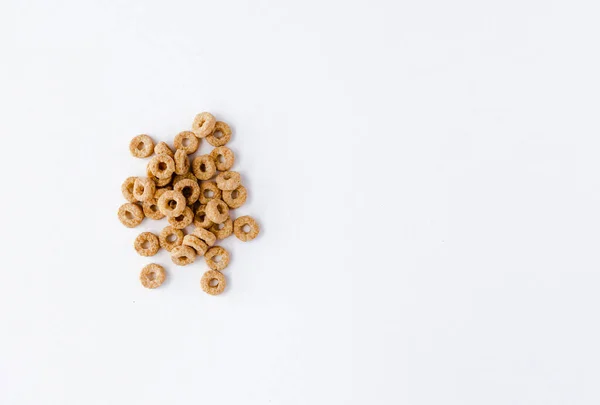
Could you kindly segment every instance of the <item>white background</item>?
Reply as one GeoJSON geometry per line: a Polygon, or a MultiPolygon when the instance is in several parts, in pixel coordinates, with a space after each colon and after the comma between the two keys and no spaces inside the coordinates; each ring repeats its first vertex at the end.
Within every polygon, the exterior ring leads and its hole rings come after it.
{"type": "Polygon", "coordinates": [[[599,260],[600,146],[598,113],[600,105],[599,11],[597,1],[251,1],[4,1],[0,5],[1,208],[0,261],[0,404],[17,404],[461,404],[598,404],[600,400],[599,260]],[[146,220],[138,229],[127,229],[117,221],[121,183],[129,175],[143,175],[146,162],[129,156],[128,141],[140,132],[170,143],[175,133],[189,128],[195,114],[207,110],[234,127],[231,145],[251,198],[235,215],[254,215],[262,225],[261,237],[245,245],[232,237],[223,244],[232,253],[226,294],[210,297],[198,287],[204,261],[179,269],[164,252],[152,259],[138,257],[131,244],[141,230],[159,231],[165,224],[146,220]],[[140,269],[152,260],[166,266],[169,280],[158,290],[144,290],[137,279],[140,269]]]}

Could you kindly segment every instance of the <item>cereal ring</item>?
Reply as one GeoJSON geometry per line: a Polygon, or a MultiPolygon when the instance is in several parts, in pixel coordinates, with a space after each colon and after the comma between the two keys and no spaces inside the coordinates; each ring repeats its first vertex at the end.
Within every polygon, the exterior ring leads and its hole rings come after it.
{"type": "Polygon", "coordinates": [[[131,153],[134,157],[143,158],[149,157],[153,153],[154,145],[153,141],[148,135],[142,134],[144,135],[139,135],[133,138],[130,142],[129,148],[131,153]]]}
{"type": "Polygon", "coordinates": [[[121,223],[127,227],[131,228],[135,227],[141,223],[144,217],[144,214],[141,208],[137,205],[133,203],[126,203],[121,205],[118,211],[118,216],[121,223]]]}
{"type": "Polygon", "coordinates": [[[170,147],[164,142],[159,142],[154,148],[154,153],[157,155],[162,154],[166,154],[170,156],[172,159],[174,156],[174,154],[170,147]]]}
{"type": "Polygon", "coordinates": [[[158,200],[158,205],[160,212],[169,217],[175,217],[181,215],[184,211],[186,207],[186,200],[184,196],[180,192],[173,190],[168,190],[162,194],[158,200]]]}
{"type": "Polygon", "coordinates": [[[222,146],[228,143],[231,137],[231,130],[229,126],[225,122],[217,121],[214,129],[212,133],[206,137],[207,142],[214,147],[222,146]],[[220,134],[222,136],[217,137],[216,134],[220,134]]]}
{"type": "Polygon", "coordinates": [[[152,289],[159,287],[163,283],[166,278],[166,273],[163,267],[157,264],[151,263],[153,264],[149,264],[143,268],[140,274],[140,280],[143,286],[147,288],[152,289]]]}
{"type": "Polygon", "coordinates": [[[152,157],[148,164],[147,168],[147,172],[150,172],[154,176],[159,179],[170,179],[172,175],[175,170],[175,163],[172,157],[166,154],[160,154],[152,157]]]}
{"type": "Polygon", "coordinates": [[[208,248],[208,245],[199,238],[193,235],[186,235],[183,240],[183,245],[193,248],[198,256],[203,256],[208,248]]]}
{"type": "Polygon", "coordinates": [[[203,228],[195,228],[193,232],[191,234],[197,237],[203,241],[209,246],[213,246],[216,241],[216,237],[214,234],[207,230],[203,228]]]}
{"type": "Polygon", "coordinates": [[[213,222],[209,219],[208,218],[205,213],[205,205],[200,205],[196,210],[193,223],[194,223],[194,226],[201,228],[208,228],[212,226],[213,222]]]}
{"type": "Polygon", "coordinates": [[[185,207],[184,211],[181,215],[174,217],[168,217],[168,221],[170,225],[177,229],[182,229],[191,224],[193,220],[194,216],[193,211],[189,207],[185,207]]]}
{"type": "Polygon", "coordinates": [[[201,204],[206,204],[213,199],[220,199],[221,195],[221,191],[214,182],[204,182],[200,184],[200,193],[199,200],[201,204]]]}
{"type": "Polygon", "coordinates": [[[171,226],[168,226],[163,229],[159,235],[160,246],[166,250],[170,252],[174,248],[178,246],[182,245],[183,240],[184,236],[183,231],[176,229],[171,226]]]}
{"type": "Polygon", "coordinates": [[[158,207],[158,200],[163,193],[169,190],[166,188],[160,188],[155,191],[154,198],[148,201],[143,202],[143,209],[145,216],[155,220],[159,220],[165,217],[165,215],[161,213],[158,207]]]}
{"type": "Polygon", "coordinates": [[[201,288],[207,293],[211,295],[217,295],[221,294],[224,290],[226,286],[226,281],[224,275],[218,271],[210,270],[205,272],[201,279],[201,288]]]}
{"type": "Polygon", "coordinates": [[[229,207],[233,209],[238,208],[243,205],[246,200],[247,196],[247,192],[246,188],[242,185],[241,185],[236,188],[237,189],[224,191],[222,193],[222,199],[226,202],[229,207]]]}
{"type": "Polygon", "coordinates": [[[173,181],[173,185],[174,185],[183,179],[188,179],[193,180],[197,182],[198,179],[194,176],[194,174],[188,172],[182,175],[178,175],[174,176],[173,181]]]}
{"type": "Polygon", "coordinates": [[[234,163],[235,158],[233,153],[228,147],[223,146],[212,149],[210,155],[215,162],[216,168],[220,171],[225,171],[230,170],[234,163]]]}
{"type": "Polygon", "coordinates": [[[197,180],[183,179],[174,185],[173,189],[182,193],[186,199],[187,205],[191,205],[197,201],[200,195],[200,187],[198,184],[197,180]]]}
{"type": "Polygon", "coordinates": [[[258,225],[252,217],[248,216],[244,216],[237,218],[234,222],[234,233],[237,238],[242,241],[246,242],[254,239],[258,235],[260,230],[258,225]],[[246,232],[245,227],[248,226],[248,230],[246,232]]]}
{"type": "Polygon", "coordinates": [[[192,126],[192,130],[197,138],[203,138],[209,135],[213,132],[216,122],[215,117],[211,114],[207,112],[203,112],[195,116],[192,126]]]}
{"type": "Polygon", "coordinates": [[[190,163],[186,152],[182,149],[178,149],[175,153],[175,173],[178,175],[183,175],[189,172],[190,167],[190,163]]]}
{"type": "Polygon", "coordinates": [[[200,139],[195,136],[194,132],[188,131],[183,131],[175,136],[174,141],[174,145],[175,149],[180,149],[186,152],[188,155],[196,152],[200,144],[200,139]]]}
{"type": "Polygon", "coordinates": [[[224,222],[220,224],[214,224],[208,229],[219,239],[224,239],[228,237],[232,234],[233,230],[233,222],[231,218],[226,218],[228,219],[224,222]]]}
{"type": "Polygon", "coordinates": [[[155,255],[158,251],[160,246],[158,237],[154,234],[150,232],[143,232],[137,236],[134,242],[134,247],[137,252],[142,256],[151,256],[155,255]]]}
{"type": "Polygon", "coordinates": [[[126,200],[133,203],[137,201],[133,194],[134,182],[135,184],[136,177],[129,177],[122,183],[121,190],[123,195],[126,200]]]}
{"type": "Polygon", "coordinates": [[[229,254],[225,249],[219,246],[213,246],[207,251],[204,256],[207,264],[212,270],[216,270],[220,271],[226,268],[229,263],[230,259],[229,254]]]}
{"type": "Polygon", "coordinates": [[[147,166],[147,177],[153,180],[155,183],[157,187],[163,187],[169,184],[171,180],[171,178],[159,179],[153,175],[151,171],[149,170],[149,166],[147,166]]]}
{"type": "Polygon", "coordinates": [[[133,191],[133,196],[139,201],[146,201],[151,200],[154,196],[156,189],[156,185],[151,179],[147,178],[142,178],[140,177],[135,180],[133,191]]]}
{"type": "Polygon", "coordinates": [[[171,252],[171,258],[173,262],[177,265],[184,266],[192,263],[195,261],[196,253],[194,249],[188,246],[181,245],[174,248],[171,252]]]}
{"type": "Polygon", "coordinates": [[[207,203],[205,211],[208,218],[213,222],[219,224],[225,222],[229,216],[229,208],[225,202],[217,198],[211,200],[207,203]]]}
{"type": "Polygon", "coordinates": [[[225,191],[235,190],[241,183],[241,178],[239,173],[234,171],[226,171],[219,174],[216,179],[217,187],[222,190],[225,191]]]}
{"type": "Polygon", "coordinates": [[[208,180],[214,176],[216,172],[216,166],[213,158],[209,155],[202,155],[194,158],[192,165],[192,171],[197,178],[201,180],[208,180]]]}

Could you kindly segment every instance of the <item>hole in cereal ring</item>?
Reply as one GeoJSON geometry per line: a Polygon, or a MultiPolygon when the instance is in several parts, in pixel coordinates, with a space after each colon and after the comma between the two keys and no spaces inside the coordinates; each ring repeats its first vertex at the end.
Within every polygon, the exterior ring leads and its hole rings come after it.
{"type": "Polygon", "coordinates": [[[164,162],[159,162],[158,167],[159,170],[162,171],[166,170],[167,168],[167,164],[164,162]]]}
{"type": "Polygon", "coordinates": [[[227,180],[231,179],[231,174],[229,173],[225,173],[223,176],[224,179],[227,180]]]}
{"type": "Polygon", "coordinates": [[[174,234],[169,234],[166,238],[167,241],[173,243],[171,242],[175,242],[177,240],[177,236],[174,234]]]}
{"type": "Polygon", "coordinates": [[[168,205],[169,208],[174,209],[176,208],[177,204],[178,203],[174,200],[169,200],[168,205]]]}
{"type": "Polygon", "coordinates": [[[139,142],[136,147],[137,149],[141,151],[144,147],[144,143],[143,142],[139,142]]]}
{"type": "Polygon", "coordinates": [[[252,230],[251,229],[250,226],[246,224],[246,226],[245,224],[242,228],[243,232],[248,233],[252,230]]]}
{"type": "Polygon", "coordinates": [[[150,205],[149,209],[153,212],[156,212],[158,209],[156,205],[155,204],[151,204],[153,205],[150,205]]]}
{"type": "Polygon", "coordinates": [[[207,198],[211,198],[214,197],[214,192],[211,190],[205,190],[204,192],[204,196],[207,198]]]}
{"type": "Polygon", "coordinates": [[[214,131],[216,132],[212,135],[216,138],[219,139],[223,137],[223,133],[220,131],[214,131]]]}
{"type": "Polygon", "coordinates": [[[222,256],[220,255],[216,255],[211,259],[216,263],[221,262],[222,258],[222,256]]]}
{"type": "Polygon", "coordinates": [[[143,249],[148,249],[150,247],[150,243],[147,240],[145,241],[141,244],[141,246],[143,249]]]}
{"type": "Polygon", "coordinates": [[[206,165],[203,163],[201,163],[199,169],[202,172],[206,172],[206,165]]]}
{"type": "Polygon", "coordinates": [[[221,214],[225,213],[224,212],[223,207],[221,205],[217,205],[217,211],[221,214]]]}
{"type": "Polygon", "coordinates": [[[225,161],[225,157],[222,155],[218,155],[217,159],[219,163],[224,163],[225,161]]]}
{"type": "Polygon", "coordinates": [[[186,147],[190,145],[190,140],[187,138],[183,138],[182,143],[183,146],[186,147]]]}
{"type": "Polygon", "coordinates": [[[221,230],[222,229],[225,227],[225,223],[220,223],[222,224],[217,224],[217,229],[221,230]]]}
{"type": "Polygon", "coordinates": [[[144,192],[144,186],[142,184],[138,184],[136,188],[136,192],[139,194],[143,194],[144,192]]]}
{"type": "Polygon", "coordinates": [[[180,216],[175,217],[175,221],[178,222],[182,222],[185,218],[185,216],[184,215],[180,215],[180,216]]]}
{"type": "Polygon", "coordinates": [[[155,272],[149,272],[147,275],[148,280],[152,281],[155,280],[156,276],[155,272]]]}
{"type": "Polygon", "coordinates": [[[191,196],[193,192],[192,188],[189,186],[185,186],[181,191],[184,196],[185,197],[187,198],[191,196]]]}
{"type": "Polygon", "coordinates": [[[219,285],[219,281],[216,279],[214,278],[209,281],[209,286],[212,287],[217,287],[219,285]]]}
{"type": "Polygon", "coordinates": [[[237,190],[233,190],[231,193],[231,197],[232,199],[236,199],[238,198],[238,194],[239,194],[237,190]]]}
{"type": "Polygon", "coordinates": [[[131,220],[132,219],[134,218],[133,214],[129,211],[125,211],[125,216],[126,218],[131,220]]]}
{"type": "Polygon", "coordinates": [[[188,259],[187,256],[181,256],[179,257],[180,261],[186,261],[188,259]]]}

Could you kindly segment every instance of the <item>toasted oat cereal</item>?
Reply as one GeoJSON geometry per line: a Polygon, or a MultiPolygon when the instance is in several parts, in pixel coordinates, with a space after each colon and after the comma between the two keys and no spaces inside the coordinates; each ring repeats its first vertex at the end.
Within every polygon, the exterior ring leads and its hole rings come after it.
{"type": "Polygon", "coordinates": [[[181,215],[175,217],[175,216],[168,217],[168,221],[170,225],[177,229],[183,229],[189,225],[193,222],[194,214],[190,207],[186,207],[184,211],[181,215]]]}
{"type": "Polygon", "coordinates": [[[196,181],[198,180],[192,173],[188,172],[182,175],[178,175],[174,176],[172,184],[174,185],[180,181],[184,179],[188,179],[196,181]]]}
{"type": "Polygon", "coordinates": [[[159,179],[170,179],[175,170],[175,163],[172,157],[167,154],[160,154],[152,157],[148,164],[147,171],[148,172],[152,173],[152,175],[159,179]]]}
{"type": "Polygon", "coordinates": [[[258,235],[260,230],[258,225],[252,217],[248,216],[244,216],[237,218],[234,222],[234,233],[237,238],[242,241],[246,242],[254,239],[258,235]]]}
{"type": "Polygon", "coordinates": [[[209,180],[215,175],[216,171],[216,166],[213,158],[209,155],[201,155],[194,158],[192,162],[191,169],[195,176],[197,178],[201,180],[209,180]]]}
{"type": "Polygon", "coordinates": [[[137,205],[133,203],[126,203],[121,205],[118,211],[118,216],[121,223],[127,227],[131,228],[135,227],[141,223],[144,217],[142,209],[137,205]]]}
{"type": "Polygon", "coordinates": [[[171,177],[166,178],[164,179],[160,179],[153,175],[151,171],[150,170],[149,165],[147,165],[146,174],[147,172],[147,177],[154,181],[157,187],[163,187],[168,185],[171,181],[171,177]]]}
{"type": "Polygon", "coordinates": [[[193,248],[198,256],[203,256],[208,248],[208,245],[199,238],[193,235],[186,235],[183,240],[183,245],[188,246],[193,248]]]}
{"type": "Polygon", "coordinates": [[[153,256],[158,252],[160,245],[158,237],[154,234],[150,232],[143,232],[137,236],[134,242],[134,247],[137,252],[142,256],[153,256]]]}
{"type": "Polygon", "coordinates": [[[195,136],[194,132],[190,131],[183,131],[176,135],[174,141],[174,145],[175,149],[180,149],[185,151],[188,155],[196,152],[200,144],[201,139],[195,136]]]}
{"type": "Polygon", "coordinates": [[[224,239],[228,237],[232,234],[233,230],[233,223],[232,219],[228,217],[226,221],[220,224],[214,224],[208,229],[219,239],[224,239]]]}
{"type": "Polygon", "coordinates": [[[159,235],[160,246],[166,250],[170,252],[173,248],[181,245],[183,241],[184,235],[182,230],[176,229],[171,226],[168,226],[163,229],[159,235]]]}
{"type": "Polygon", "coordinates": [[[214,147],[222,146],[228,143],[231,137],[231,130],[229,126],[225,122],[217,121],[215,125],[214,129],[212,133],[206,137],[207,142],[214,147]]]}
{"type": "Polygon", "coordinates": [[[225,222],[229,216],[229,208],[225,202],[219,199],[212,199],[207,203],[205,211],[208,218],[213,222],[219,224],[225,222]]]}
{"type": "Polygon", "coordinates": [[[205,213],[205,205],[199,205],[196,209],[193,224],[194,222],[194,226],[207,229],[208,228],[213,225],[213,222],[209,219],[208,218],[205,213]]]}
{"type": "Polygon", "coordinates": [[[166,273],[163,267],[157,264],[153,263],[149,264],[143,268],[140,274],[140,281],[144,287],[151,289],[157,288],[163,283],[166,278],[166,273]]]}
{"type": "Polygon", "coordinates": [[[219,246],[214,246],[207,250],[204,256],[207,264],[212,270],[216,270],[221,271],[226,268],[229,263],[230,259],[229,254],[225,249],[219,246]]]}
{"type": "Polygon", "coordinates": [[[176,247],[172,249],[171,254],[171,258],[173,262],[177,265],[184,266],[192,263],[195,261],[196,253],[194,249],[188,246],[181,245],[176,247]]]}
{"type": "Polygon", "coordinates": [[[204,113],[197,114],[193,122],[192,126],[192,130],[197,138],[204,138],[212,133],[214,129],[216,122],[215,117],[211,114],[207,112],[202,112],[204,113]]]}
{"type": "Polygon", "coordinates": [[[197,180],[183,179],[174,184],[173,189],[182,193],[186,197],[186,201],[187,205],[191,205],[195,203],[198,199],[200,195],[200,187],[198,184],[197,180]]]}
{"type": "Polygon", "coordinates": [[[235,158],[233,153],[230,149],[225,146],[221,146],[213,149],[210,154],[214,161],[216,166],[217,170],[221,171],[225,171],[230,170],[234,163],[235,158]]]}
{"type": "Polygon", "coordinates": [[[190,168],[190,162],[186,152],[182,149],[178,149],[175,153],[175,173],[178,175],[183,175],[189,172],[190,168]]]}
{"type": "Polygon", "coordinates": [[[213,246],[216,241],[216,236],[208,230],[207,230],[203,228],[198,228],[197,226],[191,234],[197,237],[203,241],[209,246],[213,246]]]}
{"type": "Polygon", "coordinates": [[[153,198],[149,200],[142,203],[144,215],[150,219],[159,220],[165,217],[158,208],[157,202],[160,197],[164,192],[169,191],[165,188],[157,188],[153,198]]]}
{"type": "Polygon", "coordinates": [[[226,202],[229,207],[233,209],[238,208],[243,205],[246,200],[247,196],[247,190],[242,184],[233,190],[227,190],[222,192],[222,199],[226,202]]]}
{"type": "Polygon", "coordinates": [[[136,177],[132,176],[133,177],[128,177],[123,183],[121,187],[121,189],[123,196],[127,201],[132,202],[132,203],[137,201],[133,194],[134,182],[135,184],[136,177]]]}
{"type": "Polygon", "coordinates": [[[158,200],[158,205],[159,209],[165,216],[170,217],[175,217],[181,215],[184,211],[186,207],[186,200],[182,193],[174,190],[170,190],[163,193],[158,200]]]}
{"type": "Polygon", "coordinates": [[[156,189],[156,185],[151,179],[147,178],[138,177],[134,182],[133,195],[138,201],[146,201],[151,200],[154,196],[156,189]]]}
{"type": "Polygon", "coordinates": [[[169,147],[167,143],[163,142],[159,142],[154,148],[154,153],[157,155],[162,154],[166,154],[170,156],[172,159],[174,156],[174,154],[170,147],[169,147]]]}
{"type": "Polygon", "coordinates": [[[226,286],[226,280],[224,275],[218,271],[210,270],[205,272],[201,279],[201,288],[207,293],[211,295],[217,295],[221,294],[224,290],[226,286]]]}
{"type": "Polygon", "coordinates": [[[241,177],[239,173],[234,171],[226,171],[219,174],[216,178],[216,183],[218,188],[224,191],[234,190],[241,185],[241,177]]]}
{"type": "Polygon", "coordinates": [[[129,148],[131,153],[134,157],[143,158],[149,157],[153,153],[154,145],[153,140],[147,135],[144,134],[136,136],[130,142],[129,148]]]}
{"type": "Polygon", "coordinates": [[[200,193],[199,200],[201,204],[206,204],[213,199],[220,199],[221,195],[221,190],[217,187],[216,183],[207,181],[200,184],[200,193]]]}

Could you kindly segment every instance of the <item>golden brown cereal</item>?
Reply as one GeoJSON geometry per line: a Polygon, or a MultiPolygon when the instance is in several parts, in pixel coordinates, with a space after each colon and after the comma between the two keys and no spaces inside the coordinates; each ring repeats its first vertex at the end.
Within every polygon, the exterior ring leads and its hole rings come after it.
{"type": "Polygon", "coordinates": [[[197,138],[203,138],[209,135],[213,132],[216,122],[215,117],[211,114],[207,112],[202,112],[204,113],[197,114],[193,122],[192,126],[192,130],[197,138]]]}
{"type": "Polygon", "coordinates": [[[147,165],[147,169],[146,170],[148,178],[152,179],[155,183],[157,187],[163,187],[169,184],[171,180],[171,178],[159,179],[153,175],[149,168],[149,165],[147,165]]]}
{"type": "Polygon", "coordinates": [[[197,237],[203,241],[209,246],[213,246],[216,241],[216,237],[214,234],[207,230],[203,228],[198,228],[197,226],[191,234],[197,237]]]}
{"type": "Polygon", "coordinates": [[[231,130],[229,126],[225,122],[217,121],[214,129],[212,133],[205,138],[211,146],[217,147],[222,146],[228,143],[231,137],[231,130]],[[217,138],[217,133],[221,135],[217,138]]]}
{"type": "Polygon", "coordinates": [[[183,179],[174,184],[173,189],[182,193],[186,199],[187,205],[191,205],[197,201],[200,195],[200,187],[198,184],[197,180],[183,179]]]}
{"type": "Polygon", "coordinates": [[[258,225],[252,217],[248,216],[244,216],[237,218],[234,222],[234,233],[237,238],[242,241],[249,241],[254,239],[258,235],[260,230],[258,225]],[[249,230],[243,230],[247,225],[249,230]]]}
{"type": "Polygon", "coordinates": [[[168,190],[162,194],[158,200],[158,205],[159,209],[162,213],[168,217],[176,217],[182,214],[186,207],[186,199],[181,192],[173,190],[168,190]]]}
{"type": "Polygon", "coordinates": [[[185,151],[188,155],[196,152],[200,144],[200,139],[195,136],[194,132],[188,131],[183,131],[176,135],[174,141],[174,145],[175,149],[180,149],[185,151]]]}
{"type": "Polygon", "coordinates": [[[218,271],[210,270],[205,272],[201,279],[201,288],[207,293],[211,295],[217,295],[221,294],[224,290],[226,286],[226,280],[224,275],[218,271]]]}
{"type": "Polygon", "coordinates": [[[134,182],[133,195],[138,201],[146,201],[151,200],[154,196],[156,189],[156,185],[151,179],[138,177],[134,182]]]}
{"type": "Polygon", "coordinates": [[[121,187],[121,190],[124,197],[127,201],[132,202],[132,203],[137,201],[133,194],[134,182],[135,184],[136,177],[128,177],[123,183],[121,187]]]}
{"type": "Polygon", "coordinates": [[[183,245],[188,246],[193,248],[198,256],[203,256],[208,248],[208,245],[199,238],[193,235],[186,235],[183,240],[183,245]]]}
{"type": "Polygon", "coordinates": [[[225,171],[230,170],[234,163],[234,155],[232,151],[228,148],[224,146],[222,146],[213,149],[210,154],[214,161],[217,169],[220,171],[225,171]]]}
{"type": "Polygon", "coordinates": [[[193,174],[188,172],[182,175],[178,175],[174,176],[173,181],[173,186],[181,180],[186,178],[192,180],[197,181],[197,179],[193,174]]]}
{"type": "Polygon", "coordinates": [[[146,217],[156,220],[159,220],[165,217],[158,208],[158,200],[163,193],[169,190],[167,188],[157,188],[153,198],[150,200],[143,202],[143,210],[146,217]]]}
{"type": "Polygon", "coordinates": [[[193,223],[196,227],[203,228],[207,229],[213,225],[213,222],[209,219],[208,218],[205,213],[205,205],[200,205],[196,210],[193,223]]]}
{"type": "Polygon", "coordinates": [[[196,253],[194,249],[188,246],[181,245],[173,248],[171,252],[171,258],[173,262],[177,265],[184,266],[192,263],[195,261],[196,253]]]}
{"type": "Polygon", "coordinates": [[[201,204],[207,204],[210,200],[215,199],[220,199],[221,195],[221,191],[214,182],[204,182],[200,184],[200,193],[199,200],[201,204]]]}
{"type": "Polygon", "coordinates": [[[214,223],[219,224],[225,222],[229,216],[229,208],[225,202],[219,199],[212,199],[207,203],[205,211],[208,218],[214,223]]]}
{"type": "Polygon", "coordinates": [[[221,271],[226,268],[229,263],[230,259],[228,252],[223,248],[219,246],[214,246],[207,250],[204,256],[207,264],[212,270],[216,270],[221,271]]]}
{"type": "Polygon", "coordinates": [[[142,209],[137,205],[133,203],[126,203],[121,205],[118,211],[118,216],[121,223],[127,227],[131,228],[135,227],[141,223],[144,217],[142,209]]]}
{"type": "Polygon", "coordinates": [[[224,222],[220,224],[214,224],[208,229],[219,239],[224,239],[228,237],[232,234],[233,230],[233,222],[231,218],[226,218],[228,219],[224,222]]]}
{"type": "Polygon", "coordinates": [[[147,168],[147,172],[150,172],[154,176],[159,179],[170,179],[172,175],[175,170],[175,163],[172,157],[166,154],[160,154],[152,157],[148,164],[147,168]]]}
{"type": "Polygon", "coordinates": [[[143,286],[147,288],[152,289],[159,287],[163,283],[166,278],[166,273],[163,267],[157,264],[153,263],[149,264],[143,268],[140,274],[140,280],[143,286]]]}
{"type": "Polygon", "coordinates": [[[222,190],[225,191],[235,190],[241,183],[241,178],[239,173],[234,171],[226,171],[219,174],[216,179],[217,187],[222,190]]]}
{"type": "Polygon", "coordinates": [[[159,142],[154,148],[154,153],[157,155],[162,154],[166,154],[170,156],[172,159],[174,156],[174,154],[170,147],[164,142],[159,142]]]}
{"type": "Polygon", "coordinates": [[[233,209],[238,208],[243,205],[246,200],[247,196],[247,190],[243,185],[239,185],[235,190],[228,190],[222,192],[222,199],[226,202],[229,207],[233,209]]]}
{"type": "Polygon", "coordinates": [[[153,153],[154,145],[153,141],[148,135],[142,134],[144,135],[139,135],[133,138],[130,143],[129,148],[131,153],[134,157],[143,158],[149,157],[153,153]]]}
{"type": "Polygon", "coordinates": [[[134,242],[134,247],[137,252],[142,256],[151,256],[155,255],[158,251],[160,246],[158,237],[154,234],[150,232],[143,232],[137,236],[134,242]]]}
{"type": "Polygon", "coordinates": [[[168,221],[170,225],[177,229],[182,229],[189,225],[193,222],[194,214],[190,207],[186,207],[184,211],[181,215],[174,217],[168,217],[168,221]]]}
{"type": "Polygon", "coordinates": [[[170,252],[173,248],[181,245],[183,241],[184,235],[182,230],[176,229],[171,226],[168,226],[163,229],[159,235],[160,246],[166,250],[170,252]]]}
{"type": "Polygon", "coordinates": [[[189,172],[190,167],[190,163],[186,152],[182,149],[178,149],[175,153],[175,173],[178,175],[183,175],[189,172]]]}
{"type": "Polygon", "coordinates": [[[213,158],[209,155],[202,155],[194,158],[192,165],[192,171],[197,178],[201,180],[208,180],[214,176],[216,172],[216,166],[213,158]]]}

